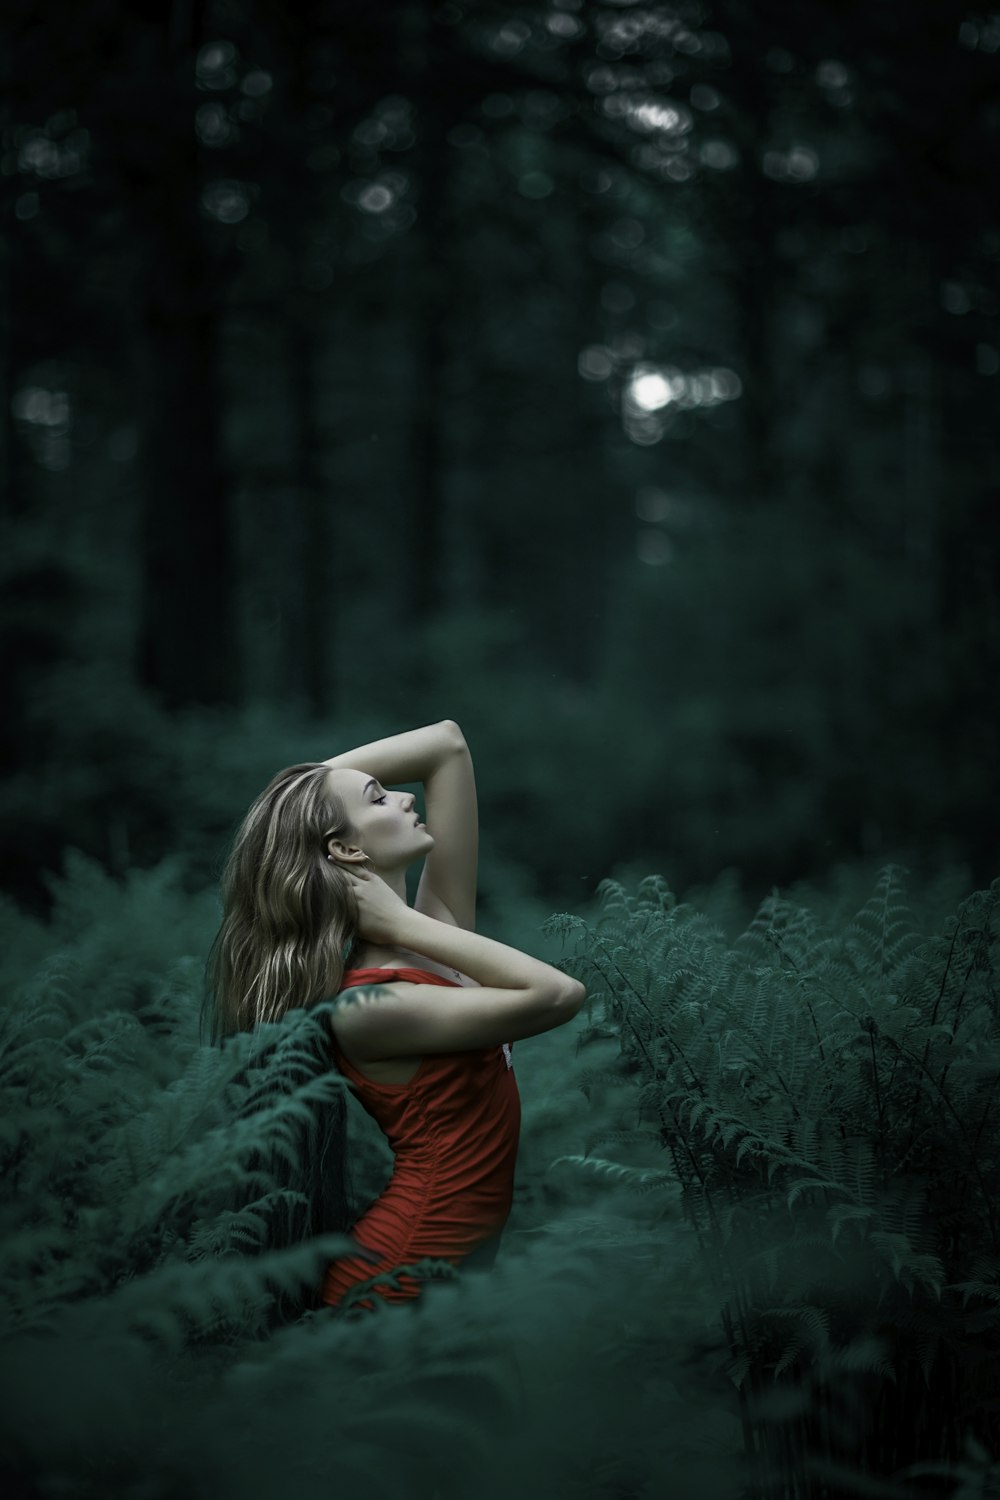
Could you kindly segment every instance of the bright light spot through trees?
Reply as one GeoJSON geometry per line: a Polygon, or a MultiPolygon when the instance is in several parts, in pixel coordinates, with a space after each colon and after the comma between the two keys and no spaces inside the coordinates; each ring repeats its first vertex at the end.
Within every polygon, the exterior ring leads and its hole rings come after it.
{"type": "Polygon", "coordinates": [[[712,406],[738,398],[742,391],[742,385],[736,373],[726,368],[716,368],[686,374],[672,367],[655,368],[648,366],[636,366],[627,389],[627,401],[644,412],[657,411],[673,402],[683,409],[701,406],[712,406]]]}
{"type": "Polygon", "coordinates": [[[670,383],[659,373],[636,374],[632,381],[630,395],[635,404],[646,411],[654,411],[667,405],[674,398],[670,383]]]}

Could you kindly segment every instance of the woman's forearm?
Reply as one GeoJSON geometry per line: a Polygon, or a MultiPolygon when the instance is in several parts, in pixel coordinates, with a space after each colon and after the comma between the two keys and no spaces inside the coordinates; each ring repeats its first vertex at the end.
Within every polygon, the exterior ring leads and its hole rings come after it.
{"type": "Polygon", "coordinates": [[[406,906],[399,914],[395,939],[401,945],[420,955],[450,965],[478,981],[479,985],[506,988],[530,988],[545,992],[562,994],[582,988],[577,982],[553,966],[514,948],[476,933],[433,918],[406,906]]]}
{"type": "Polygon", "coordinates": [[[465,746],[464,735],[456,722],[445,720],[434,724],[410,730],[365,744],[327,759],[325,763],[333,769],[358,769],[376,777],[383,785],[425,780],[442,760],[465,746]]]}

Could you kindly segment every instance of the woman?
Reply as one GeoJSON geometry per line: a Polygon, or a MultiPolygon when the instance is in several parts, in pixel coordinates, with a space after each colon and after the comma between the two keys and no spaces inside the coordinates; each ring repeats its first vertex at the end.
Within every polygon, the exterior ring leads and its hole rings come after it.
{"type": "MultiPolygon", "coordinates": [[[[384,1192],[351,1228],[359,1252],[330,1264],[321,1291],[322,1301],[335,1308],[358,1283],[426,1257],[489,1265],[510,1209],[520,1112],[509,1044],[551,1029],[576,1015],[586,995],[583,985],[542,961],[474,933],[479,826],[472,759],[458,724],[447,720],[370,743],[322,762],[297,765],[279,773],[252,806],[236,838],[225,876],[225,915],[213,954],[216,1032],[222,1034],[279,1019],[288,1009],[343,995],[331,1017],[333,1059],[365,1109],[384,1131],[396,1156],[393,1174],[384,1192]],[[422,781],[427,823],[418,818],[413,793],[391,790],[391,783],[422,781]],[[412,908],[407,902],[405,869],[422,857],[424,865],[412,908]]],[[[418,1296],[421,1282],[405,1275],[373,1290],[392,1302],[418,1296]]]]}

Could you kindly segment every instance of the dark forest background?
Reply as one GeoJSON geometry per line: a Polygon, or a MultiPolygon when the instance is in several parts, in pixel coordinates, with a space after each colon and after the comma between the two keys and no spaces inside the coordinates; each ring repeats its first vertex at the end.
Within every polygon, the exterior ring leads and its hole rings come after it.
{"type": "Polygon", "coordinates": [[[213,878],[229,828],[276,766],[445,716],[458,719],[477,758],[485,836],[484,904],[501,888],[573,903],[613,871],[663,870],[679,888],[733,869],[757,893],[844,861],[958,864],[980,885],[995,873],[1000,655],[998,491],[1000,20],[945,3],[771,3],[319,3],[288,7],[235,0],[164,4],[10,4],[3,28],[2,297],[4,766],[2,876],[11,895],[41,913],[68,845],[119,872],[179,852],[195,884],[213,878]]]}
{"type": "Polygon", "coordinates": [[[1000,1483],[999,886],[1000,640],[1000,13],[932,0],[539,0],[535,3],[9,0],[0,17],[0,654],[5,670],[0,773],[0,1485],[20,1500],[368,1494],[374,1500],[661,1500],[973,1500],[1000,1483]],[[589,1004],[570,1025],[515,1047],[523,1122],[513,1209],[496,1266],[358,1322],[314,1306],[324,1266],[346,1247],[326,1200],[361,1213],[391,1170],[389,1147],[329,1064],[325,1006],[211,1049],[196,1029],[226,841],[250,801],[278,768],[441,719],[458,721],[476,762],[482,830],[481,927],[583,977],[589,1004]]]}

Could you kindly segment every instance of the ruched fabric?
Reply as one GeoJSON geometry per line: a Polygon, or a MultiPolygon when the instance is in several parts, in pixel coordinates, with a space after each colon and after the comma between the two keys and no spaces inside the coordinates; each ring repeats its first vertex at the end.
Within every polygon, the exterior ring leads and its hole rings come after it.
{"type": "MultiPolygon", "coordinates": [[[[334,1060],[362,1105],[382,1129],[396,1158],[387,1188],[349,1231],[365,1255],[342,1257],[329,1265],[322,1287],[322,1301],[334,1307],[356,1283],[428,1256],[456,1263],[498,1235],[510,1213],[520,1122],[520,1102],[508,1044],[466,1052],[424,1056],[413,1078],[405,1084],[374,1083],[353,1065],[333,1042],[334,1060]]],[[[341,989],[398,981],[463,988],[433,972],[412,968],[347,970],[341,989]]],[[[373,1289],[388,1301],[406,1300],[420,1295],[421,1282],[405,1275],[398,1286],[373,1289]]]]}

